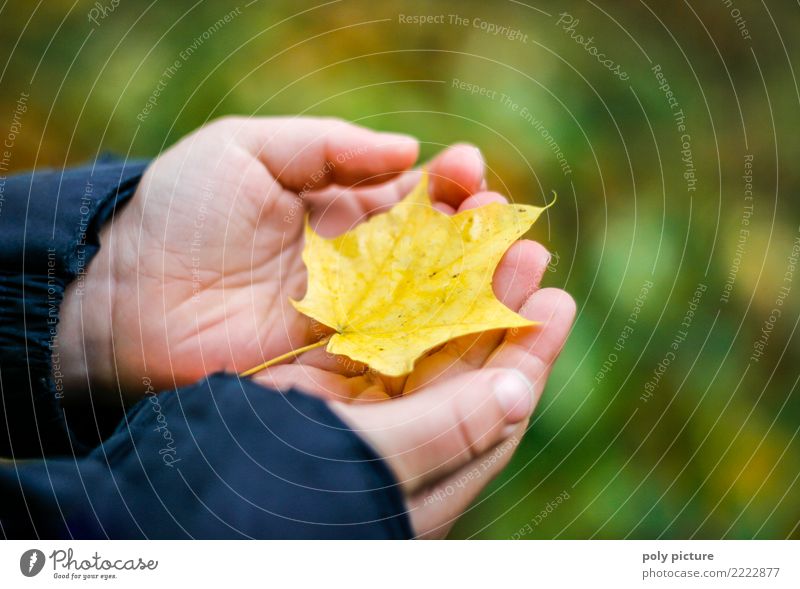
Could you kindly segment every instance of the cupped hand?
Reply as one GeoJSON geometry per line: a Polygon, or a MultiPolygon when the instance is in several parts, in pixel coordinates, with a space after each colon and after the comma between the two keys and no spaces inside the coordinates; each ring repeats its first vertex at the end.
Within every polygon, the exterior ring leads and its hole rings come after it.
{"type": "MultiPolygon", "coordinates": [[[[158,390],[183,385],[216,371],[239,372],[315,340],[316,327],[290,305],[289,298],[300,299],[305,289],[306,272],[301,259],[304,220],[307,214],[318,231],[329,236],[343,232],[375,212],[388,209],[416,184],[420,172],[409,170],[418,157],[418,141],[404,135],[379,133],[334,119],[296,118],[231,118],[218,120],[189,135],[156,159],[148,168],[134,196],[101,231],[101,249],[89,267],[82,296],[69,287],[62,307],[59,334],[64,357],[66,390],[114,390],[116,384],[131,401],[144,395],[143,378],[158,390]]],[[[483,162],[477,149],[462,144],[444,151],[430,166],[433,196],[442,210],[452,211],[483,184],[483,162]]]]}
{"type": "MultiPolygon", "coordinates": [[[[328,399],[330,404],[355,431],[372,444],[394,472],[405,498],[414,532],[420,538],[443,538],[482,490],[510,461],[572,326],[576,304],[563,290],[538,287],[550,255],[535,242],[520,241],[507,252],[494,275],[493,289],[504,303],[539,325],[512,330],[498,330],[457,338],[417,361],[414,371],[404,378],[386,378],[342,357],[330,355],[321,348],[311,351],[286,364],[273,366],[254,378],[269,387],[286,388],[292,386],[328,399]]],[[[497,195],[480,194],[465,200],[461,208],[483,204],[497,195]]]]}
{"type": "Polygon", "coordinates": [[[453,350],[429,356],[409,380],[428,376],[428,383],[418,386],[418,393],[380,403],[356,403],[330,402],[332,406],[352,428],[373,445],[393,471],[406,501],[415,535],[424,538],[442,538],[483,489],[510,461],[541,394],[552,366],[571,328],[576,307],[570,297],[557,289],[543,289],[532,294],[523,304],[521,312],[543,324],[503,335],[497,342],[466,340],[454,345],[453,350]]]}

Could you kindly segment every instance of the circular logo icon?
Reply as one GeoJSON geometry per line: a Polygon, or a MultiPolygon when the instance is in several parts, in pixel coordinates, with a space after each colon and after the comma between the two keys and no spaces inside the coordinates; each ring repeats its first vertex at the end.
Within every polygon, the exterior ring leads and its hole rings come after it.
{"type": "Polygon", "coordinates": [[[40,573],[44,566],[45,562],[45,556],[43,552],[37,549],[30,549],[23,553],[20,559],[20,569],[23,575],[27,577],[33,577],[40,573]]]}

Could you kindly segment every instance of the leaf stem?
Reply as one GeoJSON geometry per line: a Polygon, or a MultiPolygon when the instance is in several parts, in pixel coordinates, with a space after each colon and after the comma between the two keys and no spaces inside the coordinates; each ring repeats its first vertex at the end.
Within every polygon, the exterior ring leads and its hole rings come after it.
{"type": "Polygon", "coordinates": [[[267,361],[261,364],[247,370],[239,374],[240,377],[248,377],[278,363],[290,358],[296,357],[310,350],[321,347],[327,344],[331,337],[332,336],[328,336],[316,342],[290,351],[267,361]]]}

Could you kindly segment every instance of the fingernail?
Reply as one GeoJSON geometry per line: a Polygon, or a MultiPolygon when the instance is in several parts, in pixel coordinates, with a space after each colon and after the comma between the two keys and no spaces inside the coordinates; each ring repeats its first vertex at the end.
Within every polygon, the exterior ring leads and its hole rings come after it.
{"type": "Polygon", "coordinates": [[[533,393],[533,387],[529,380],[518,370],[510,369],[495,378],[493,385],[493,391],[500,405],[505,412],[506,421],[511,424],[517,423],[525,419],[532,413],[534,404],[533,393]]]}

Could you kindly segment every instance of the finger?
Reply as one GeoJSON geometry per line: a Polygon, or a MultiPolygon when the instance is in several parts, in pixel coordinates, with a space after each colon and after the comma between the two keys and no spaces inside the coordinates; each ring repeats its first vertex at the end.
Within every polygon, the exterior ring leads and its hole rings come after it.
{"type": "MultiPolygon", "coordinates": [[[[358,224],[377,214],[389,211],[392,206],[414,188],[414,183],[402,182],[403,188],[398,188],[395,184],[398,180],[376,189],[350,189],[334,186],[306,195],[304,200],[311,208],[310,224],[316,232],[325,237],[332,238],[352,229],[358,224]],[[363,194],[368,190],[372,196],[363,194]]],[[[432,207],[450,216],[456,211],[453,207],[443,202],[433,201],[432,207]]],[[[413,177],[418,181],[420,176],[417,170],[403,175],[409,178],[413,177]]]]}
{"type": "Polygon", "coordinates": [[[503,341],[487,361],[485,367],[516,369],[523,373],[534,384],[537,394],[541,394],[547,376],[566,340],[572,325],[576,311],[575,301],[565,292],[554,288],[547,288],[535,292],[524,304],[520,310],[520,314],[541,324],[529,327],[508,330],[503,341]]]}
{"type": "Polygon", "coordinates": [[[512,435],[484,454],[448,477],[427,488],[421,490],[408,500],[408,512],[417,538],[424,539],[444,538],[457,520],[482,491],[509,463],[525,431],[526,423],[521,423],[512,435]]]}
{"type": "Polygon", "coordinates": [[[422,176],[421,169],[413,169],[403,173],[398,177],[380,185],[349,187],[332,186],[318,191],[312,191],[308,193],[306,199],[312,207],[318,208],[336,206],[342,206],[340,201],[345,201],[356,209],[359,217],[369,216],[387,211],[409,193],[419,182],[422,176]]]}
{"type": "Polygon", "coordinates": [[[309,394],[327,400],[348,403],[373,384],[369,379],[363,376],[348,376],[310,366],[305,366],[294,364],[287,364],[274,366],[257,374],[253,377],[254,381],[268,388],[283,391],[287,391],[293,388],[300,389],[309,394]]]}
{"type": "Polygon", "coordinates": [[[446,150],[432,161],[428,169],[431,181],[431,195],[434,200],[446,203],[456,208],[468,197],[480,191],[484,180],[485,166],[482,154],[476,147],[466,144],[457,144],[446,150]]]}
{"type": "MultiPolygon", "coordinates": [[[[448,212],[455,210],[463,200],[481,189],[485,184],[484,174],[485,166],[482,155],[476,147],[465,144],[456,144],[445,149],[426,166],[431,180],[430,189],[431,197],[434,202],[448,205],[448,212]]],[[[388,185],[379,187],[368,187],[355,191],[366,213],[373,214],[387,209],[412,191],[421,178],[421,170],[414,170],[405,173],[388,185]]]]}
{"type": "Polygon", "coordinates": [[[388,392],[386,392],[381,384],[375,384],[370,386],[360,393],[357,396],[354,400],[355,403],[369,403],[389,400],[390,396],[388,392]]]}
{"type": "Polygon", "coordinates": [[[496,269],[493,281],[493,290],[498,299],[511,309],[518,312],[523,304],[539,287],[551,258],[549,251],[540,243],[530,240],[519,240],[507,252],[496,269]]]}
{"type": "Polygon", "coordinates": [[[508,199],[500,193],[487,191],[482,191],[474,194],[465,199],[458,208],[458,212],[460,212],[476,208],[493,203],[508,204],[508,199]]]}
{"type": "MultiPolygon", "coordinates": [[[[412,191],[422,177],[421,170],[409,170],[397,178],[379,185],[350,187],[332,186],[318,190],[304,191],[304,200],[311,208],[310,224],[317,232],[326,237],[333,237],[346,231],[373,215],[388,211],[391,207],[412,191]]],[[[483,160],[476,148],[461,143],[444,149],[428,166],[431,182],[431,196],[434,208],[446,214],[452,214],[463,201],[485,185],[483,160]]],[[[473,201],[477,206],[481,201],[473,201]]]]}
{"type": "MultiPolygon", "coordinates": [[[[550,254],[540,243],[523,239],[512,246],[497,267],[493,281],[493,290],[498,299],[511,309],[517,311],[539,286],[550,259],[550,254]]],[[[473,368],[482,365],[498,344],[502,341],[505,330],[493,330],[488,332],[457,338],[446,345],[448,354],[461,359],[473,368]]]]}
{"type": "MultiPolygon", "coordinates": [[[[493,330],[454,339],[437,352],[419,360],[416,369],[406,383],[405,393],[410,393],[429,384],[481,366],[502,340],[504,335],[504,330],[493,330]]],[[[507,306],[516,311],[538,287],[549,262],[550,254],[541,244],[527,240],[521,240],[512,245],[503,257],[496,270],[493,281],[494,294],[507,306]]]]}
{"type": "Polygon", "coordinates": [[[378,132],[336,119],[281,117],[258,118],[230,117],[215,123],[226,132],[235,136],[247,150],[258,158],[283,187],[298,192],[303,192],[333,183],[346,186],[358,183],[384,182],[412,166],[418,156],[419,145],[416,139],[406,135],[378,132]]]}
{"type": "Polygon", "coordinates": [[[453,378],[429,388],[424,393],[370,406],[337,404],[331,405],[353,429],[371,443],[385,459],[406,492],[410,493],[434,483],[467,464],[507,437],[515,425],[528,418],[533,410],[534,400],[530,383],[517,371],[482,369],[453,378]]]}
{"type": "Polygon", "coordinates": [[[356,376],[364,374],[367,370],[367,365],[361,362],[355,361],[346,356],[334,354],[330,354],[324,347],[311,350],[304,353],[295,360],[295,364],[306,366],[311,366],[319,369],[349,376],[356,376]]]}
{"type": "Polygon", "coordinates": [[[455,209],[451,206],[445,203],[441,202],[433,202],[432,207],[441,212],[448,215],[451,215],[455,213],[455,209]]]}
{"type": "MultiPolygon", "coordinates": [[[[447,212],[452,212],[463,200],[480,190],[485,190],[484,166],[483,159],[477,148],[463,144],[457,144],[447,148],[434,158],[428,166],[428,171],[431,176],[431,189],[433,201],[448,204],[447,212]]],[[[421,178],[421,169],[407,171],[394,180],[381,185],[352,188],[344,188],[336,186],[309,192],[306,199],[313,207],[342,210],[352,219],[366,215],[371,215],[386,211],[413,190],[421,178]]]]}

